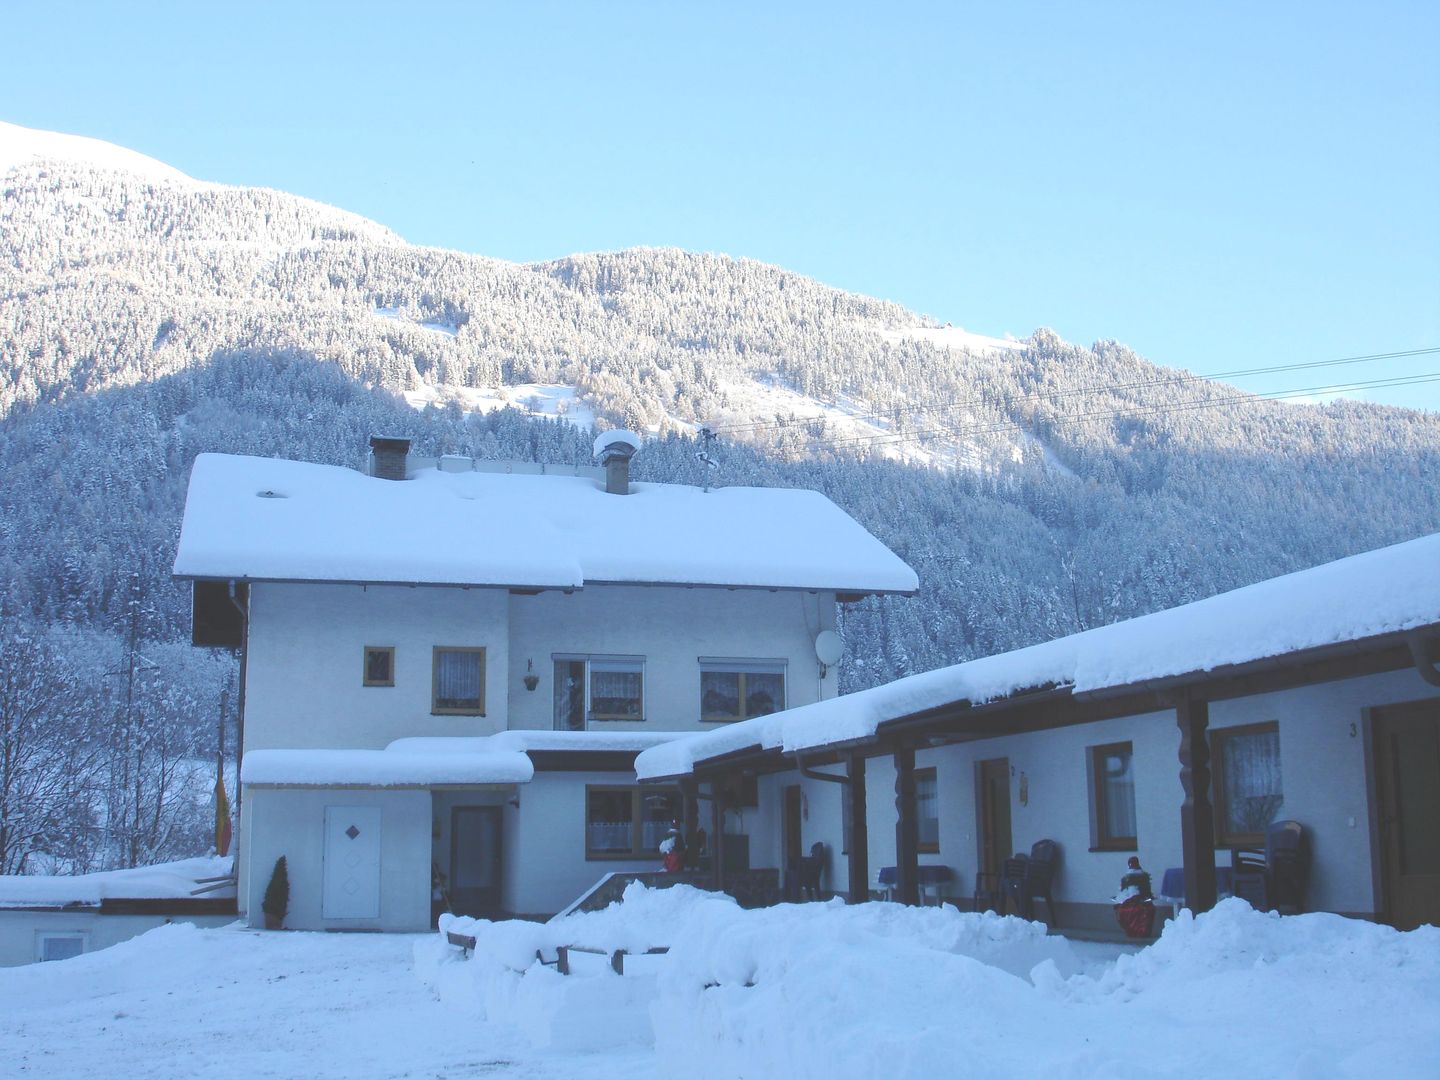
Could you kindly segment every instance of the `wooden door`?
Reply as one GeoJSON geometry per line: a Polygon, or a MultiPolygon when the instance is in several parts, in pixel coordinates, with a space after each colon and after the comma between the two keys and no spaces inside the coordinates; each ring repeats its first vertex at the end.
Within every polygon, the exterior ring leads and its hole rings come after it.
{"type": "Polygon", "coordinates": [[[1440,925],[1440,699],[1376,710],[1374,739],[1383,889],[1387,921],[1400,929],[1412,929],[1423,923],[1440,925]]]}
{"type": "Polygon", "coordinates": [[[450,899],[453,913],[474,916],[490,916],[500,911],[501,859],[501,808],[496,806],[459,806],[452,809],[450,876],[450,899]]]}
{"type": "Polygon", "coordinates": [[[977,802],[979,871],[999,876],[1003,868],[1004,860],[1012,854],[1010,783],[1010,769],[1008,757],[977,762],[977,802]]]}
{"type": "Polygon", "coordinates": [[[381,853],[381,808],[372,806],[330,806],[325,808],[324,861],[322,892],[322,915],[328,919],[377,919],[380,913],[381,853]]]}

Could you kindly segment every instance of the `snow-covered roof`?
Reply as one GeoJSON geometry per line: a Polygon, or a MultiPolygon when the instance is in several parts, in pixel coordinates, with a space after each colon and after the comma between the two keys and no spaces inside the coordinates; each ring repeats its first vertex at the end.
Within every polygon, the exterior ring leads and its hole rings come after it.
{"type": "Polygon", "coordinates": [[[629,730],[625,731],[572,731],[511,729],[490,736],[468,737],[409,737],[392,741],[386,751],[411,752],[466,753],[508,751],[525,753],[530,751],[599,752],[639,752],[686,736],[686,732],[629,730]]]}
{"type": "Polygon", "coordinates": [[[241,780],[244,785],[382,787],[527,783],[533,778],[533,764],[525,754],[517,751],[457,752],[431,750],[386,750],[363,749],[269,749],[248,751],[242,759],[241,780]]]}
{"type": "Polygon", "coordinates": [[[727,726],[647,751],[638,756],[635,769],[642,780],[690,773],[696,762],[755,746],[792,752],[868,738],[886,721],[961,702],[984,704],[1025,690],[1049,686],[1068,687],[1073,693],[1090,693],[1195,674],[1301,651],[1440,623],[1440,537],[1439,533],[1265,581],[1185,605],[1025,648],[901,679],[883,686],[727,726]]]}
{"type": "Polygon", "coordinates": [[[347,468],[256,457],[204,454],[195,459],[174,571],[181,578],[576,588],[592,583],[650,583],[908,593],[919,587],[914,571],[826,497],[809,490],[734,487],[710,490],[671,484],[633,484],[631,495],[606,494],[602,484],[586,477],[423,470],[406,482],[369,477],[347,468]]]}
{"type": "MultiPolygon", "coordinates": [[[[164,864],[80,875],[28,875],[0,876],[0,908],[63,907],[98,907],[107,899],[190,899],[202,880],[220,878],[232,873],[232,860],[227,857],[199,857],[164,864]]],[[[234,898],[234,886],[204,893],[205,898],[234,898]]]]}

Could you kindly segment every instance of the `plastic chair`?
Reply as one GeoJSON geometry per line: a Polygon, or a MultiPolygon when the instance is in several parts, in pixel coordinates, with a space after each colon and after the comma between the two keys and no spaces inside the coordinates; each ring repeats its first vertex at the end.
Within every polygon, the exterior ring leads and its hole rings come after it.
{"type": "Polygon", "coordinates": [[[1232,889],[1235,895],[1245,899],[1259,910],[1276,910],[1283,914],[1296,914],[1303,910],[1311,858],[1307,832],[1301,824],[1292,820],[1273,822],[1267,827],[1265,850],[1237,849],[1232,850],[1232,889]]]}
{"type": "Polygon", "coordinates": [[[1048,921],[1052,928],[1058,926],[1052,894],[1055,873],[1060,857],[1060,848],[1057,842],[1048,839],[1035,842],[1028,857],[1020,853],[1005,861],[1002,876],[1001,893],[1006,900],[1015,902],[1018,912],[1028,920],[1034,917],[1033,900],[1044,899],[1049,916],[1048,921]]]}

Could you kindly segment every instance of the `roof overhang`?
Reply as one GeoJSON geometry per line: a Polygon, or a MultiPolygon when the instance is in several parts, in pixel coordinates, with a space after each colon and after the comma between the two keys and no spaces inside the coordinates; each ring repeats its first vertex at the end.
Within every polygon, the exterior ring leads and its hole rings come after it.
{"type": "Polygon", "coordinates": [[[830,742],[798,751],[757,744],[694,761],[691,772],[645,777],[643,783],[664,783],[736,772],[760,774],[787,771],[803,760],[805,766],[832,763],[852,753],[871,756],[889,752],[902,743],[934,746],[1046,730],[1173,709],[1182,700],[1214,702],[1405,669],[1415,665],[1412,643],[1422,640],[1426,660],[1440,663],[1440,627],[1440,623],[1315,647],[1235,665],[1079,692],[1068,686],[1034,687],[979,704],[963,700],[883,720],[872,735],[830,742]]]}

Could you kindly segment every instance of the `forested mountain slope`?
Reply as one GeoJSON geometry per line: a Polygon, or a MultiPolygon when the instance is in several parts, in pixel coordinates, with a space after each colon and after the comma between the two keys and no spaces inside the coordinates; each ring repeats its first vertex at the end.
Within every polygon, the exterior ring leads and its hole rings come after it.
{"type": "MultiPolygon", "coordinates": [[[[151,653],[187,633],[186,591],[168,580],[189,465],[197,452],[216,450],[358,465],[371,432],[410,433],[419,452],[585,462],[590,438],[569,423],[406,404],[402,391],[533,383],[569,387],[599,418],[656,434],[635,462],[641,479],[700,482],[695,425],[720,429],[714,483],[810,486],[826,492],[916,567],[923,585],[915,600],[867,601],[846,611],[846,689],[1120,619],[1440,528],[1440,416],[1344,401],[1321,407],[1239,399],[1227,388],[1180,379],[1111,341],[1080,349],[1043,330],[1021,343],[977,341],[933,327],[896,305],[849,294],[751,260],[659,249],[588,255],[528,266],[408,245],[380,225],[282,193],[197,183],[161,166],[87,152],[38,158],[13,128],[0,135],[0,618],[80,671],[76,721],[98,737],[115,726],[118,699],[101,693],[134,598],[151,653]]],[[[158,675],[189,708],[192,751],[210,743],[224,665],[191,662],[174,649],[158,675]]],[[[123,859],[114,843],[82,857],[91,865],[123,859]]],[[[180,840],[155,840],[149,854],[167,854],[180,840]]],[[[1217,344],[1214,368],[1231,366],[1217,344]]]]}

